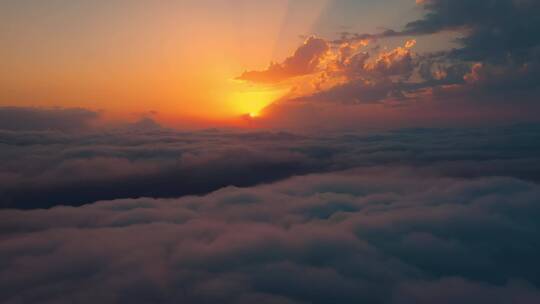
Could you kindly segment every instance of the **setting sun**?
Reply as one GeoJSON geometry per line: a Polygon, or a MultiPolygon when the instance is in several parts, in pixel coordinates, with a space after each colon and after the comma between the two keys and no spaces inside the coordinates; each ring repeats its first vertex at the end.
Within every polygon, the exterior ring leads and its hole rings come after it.
{"type": "Polygon", "coordinates": [[[256,118],[260,116],[260,113],[254,112],[253,112],[248,115],[252,118],[256,118]]]}
{"type": "Polygon", "coordinates": [[[287,90],[283,89],[267,88],[260,88],[250,87],[243,91],[239,91],[231,93],[230,99],[231,107],[235,109],[237,113],[241,114],[249,113],[250,118],[255,118],[260,116],[263,109],[270,104],[286,94],[287,90]]]}

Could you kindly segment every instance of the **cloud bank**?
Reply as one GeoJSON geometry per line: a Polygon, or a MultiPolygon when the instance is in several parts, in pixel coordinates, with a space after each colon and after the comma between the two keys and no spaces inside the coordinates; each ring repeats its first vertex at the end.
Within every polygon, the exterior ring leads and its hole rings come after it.
{"type": "Polygon", "coordinates": [[[329,43],[322,39],[314,37],[310,37],[296,50],[294,54],[286,59],[281,63],[271,63],[267,69],[262,71],[247,71],[237,78],[239,80],[245,80],[254,82],[269,83],[275,83],[295,77],[312,74],[316,71],[321,61],[329,50],[330,48],[329,43]]]}
{"type": "Polygon", "coordinates": [[[77,208],[69,207],[30,211],[0,210],[1,243],[0,298],[3,303],[254,303],[526,303],[539,303],[540,269],[536,258],[540,252],[540,228],[538,224],[540,187],[536,184],[508,177],[467,179],[425,177],[411,169],[372,168],[365,170],[298,177],[275,184],[242,189],[230,187],[205,196],[166,200],[148,199],[108,201],[77,208]]]}
{"type": "Polygon", "coordinates": [[[304,174],[381,166],[417,167],[431,174],[454,177],[509,176],[532,181],[539,181],[540,158],[539,125],[519,125],[495,128],[453,129],[405,129],[381,132],[324,133],[299,135],[284,132],[207,130],[190,132],[165,129],[155,125],[138,123],[127,127],[112,129],[89,129],[65,132],[46,127],[42,130],[0,130],[0,204],[0,208],[32,209],[66,205],[77,206],[101,200],[148,197],[159,198],[173,198],[185,195],[204,194],[229,186],[247,187],[304,174]]]}

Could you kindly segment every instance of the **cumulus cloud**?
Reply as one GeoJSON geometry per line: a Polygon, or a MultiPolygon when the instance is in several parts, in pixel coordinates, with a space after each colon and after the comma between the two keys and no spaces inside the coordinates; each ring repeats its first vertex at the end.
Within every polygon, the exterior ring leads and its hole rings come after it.
{"type": "Polygon", "coordinates": [[[409,40],[405,42],[403,47],[398,47],[394,49],[371,52],[365,49],[369,44],[369,40],[345,41],[336,46],[332,46],[332,42],[319,38],[311,37],[290,57],[282,64],[272,64],[268,70],[260,72],[246,72],[237,79],[255,82],[276,82],[296,76],[311,76],[304,81],[310,82],[311,87],[301,90],[300,94],[291,94],[301,99],[308,97],[313,100],[325,95],[331,95],[334,101],[340,101],[337,95],[345,95],[346,103],[361,102],[368,103],[374,101],[379,102],[386,99],[390,94],[401,95],[400,86],[394,82],[394,78],[405,80],[409,79],[417,64],[412,49],[416,45],[416,40],[409,40]],[[349,92],[353,90],[362,90],[357,94],[349,92]]]}
{"type": "MultiPolygon", "coordinates": [[[[431,34],[446,31],[458,31],[463,32],[463,37],[458,40],[460,47],[446,53],[442,60],[458,60],[471,63],[473,71],[461,74],[469,79],[482,70],[483,84],[488,83],[497,84],[484,91],[487,93],[496,86],[500,92],[535,89],[540,85],[538,81],[540,71],[539,58],[540,37],[538,33],[540,29],[540,20],[537,16],[540,11],[539,2],[526,0],[522,1],[507,0],[495,1],[460,1],[432,0],[420,3],[424,9],[428,12],[424,18],[408,24],[402,34],[411,35],[431,34]]],[[[468,81],[471,86],[477,83],[468,81]]]]}
{"type": "MultiPolygon", "coordinates": [[[[266,112],[285,116],[275,121],[291,121],[303,128],[316,118],[306,120],[301,117],[318,117],[333,125],[344,124],[351,127],[354,118],[347,118],[349,112],[354,112],[361,118],[355,127],[363,127],[363,110],[379,114],[375,121],[395,119],[399,111],[348,107],[352,105],[378,104],[390,107],[411,107],[400,116],[407,117],[406,121],[415,121],[420,125],[439,120],[443,117],[462,123],[462,118],[466,116],[469,122],[491,123],[495,120],[529,121],[537,119],[540,109],[537,96],[540,92],[540,24],[540,7],[538,1],[524,0],[476,1],[430,0],[416,2],[426,12],[422,18],[409,22],[402,30],[388,30],[378,33],[357,34],[345,32],[338,39],[328,40],[329,50],[317,69],[310,71],[310,76],[295,84],[289,95],[271,105],[266,112]],[[414,39],[429,35],[445,35],[449,32],[456,34],[455,47],[435,52],[413,52],[414,39]],[[385,50],[386,41],[403,39],[404,46],[385,50]],[[335,106],[321,106],[317,103],[335,103],[335,106]]],[[[278,125],[268,120],[267,125],[278,125]]]]}
{"type": "Polygon", "coordinates": [[[60,207],[49,210],[22,211],[0,210],[0,233],[3,240],[0,245],[0,300],[6,303],[110,303],[114,302],[205,303],[356,303],[451,303],[506,302],[535,303],[540,299],[538,226],[540,186],[513,178],[461,179],[425,176],[413,169],[381,167],[365,170],[298,177],[275,184],[242,189],[231,187],[204,196],[165,200],[147,199],[108,201],[77,208],[60,207]]]}
{"type": "Polygon", "coordinates": [[[240,80],[244,80],[261,83],[274,83],[289,79],[291,78],[310,74],[316,71],[321,61],[325,56],[329,49],[329,44],[323,39],[314,37],[310,37],[296,50],[294,54],[286,59],[281,63],[271,63],[267,69],[262,71],[247,71],[237,78],[240,80]]]}
{"type": "Polygon", "coordinates": [[[347,104],[355,104],[378,103],[404,99],[406,90],[415,90],[418,86],[400,82],[395,80],[409,80],[417,64],[414,58],[415,54],[411,51],[417,41],[414,40],[405,41],[405,45],[391,50],[379,52],[374,56],[358,47],[347,43],[340,46],[334,60],[329,62],[326,70],[317,86],[319,90],[307,95],[296,97],[291,101],[336,102],[347,104]],[[325,83],[329,84],[325,89],[325,83]]]}

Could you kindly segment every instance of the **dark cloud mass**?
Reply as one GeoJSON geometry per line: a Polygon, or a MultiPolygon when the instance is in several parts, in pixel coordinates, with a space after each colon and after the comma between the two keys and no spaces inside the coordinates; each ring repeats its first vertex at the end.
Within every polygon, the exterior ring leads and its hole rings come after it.
{"type": "Polygon", "coordinates": [[[465,30],[467,34],[460,41],[464,47],[455,52],[467,60],[492,60],[496,61],[506,60],[509,55],[513,61],[528,61],[530,55],[537,54],[540,43],[540,3],[535,0],[479,0],[475,1],[459,0],[425,0],[421,4],[427,12],[425,18],[409,23],[403,33],[414,35],[419,34],[432,34],[447,30],[465,30]]]}
{"type": "Polygon", "coordinates": [[[441,60],[459,60],[467,62],[478,63],[471,73],[482,73],[483,79],[472,79],[470,74],[462,74],[467,80],[480,80],[479,84],[483,85],[487,83],[492,84],[486,92],[498,87],[498,93],[507,91],[530,90],[539,86],[540,64],[540,2],[533,0],[482,0],[476,1],[426,0],[421,4],[427,12],[426,16],[422,19],[409,23],[401,34],[414,35],[431,34],[446,31],[464,31],[463,37],[458,40],[460,47],[448,52],[441,60]]]}

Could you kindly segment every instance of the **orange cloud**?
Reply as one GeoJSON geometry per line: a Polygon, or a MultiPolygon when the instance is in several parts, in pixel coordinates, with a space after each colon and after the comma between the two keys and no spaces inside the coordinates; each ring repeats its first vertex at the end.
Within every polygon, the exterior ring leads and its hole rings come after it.
{"type": "Polygon", "coordinates": [[[267,69],[262,71],[246,71],[236,79],[260,83],[275,83],[295,77],[314,73],[317,69],[321,61],[328,51],[329,51],[330,47],[327,41],[323,39],[314,37],[311,37],[306,40],[302,46],[297,49],[293,55],[289,57],[282,63],[271,63],[267,69]]]}
{"type": "Polygon", "coordinates": [[[335,101],[346,101],[352,103],[373,103],[402,98],[406,96],[395,84],[396,78],[408,81],[417,65],[412,49],[416,44],[415,40],[406,41],[402,47],[378,52],[378,48],[366,49],[370,41],[366,40],[348,41],[338,44],[329,42],[323,39],[311,37],[290,56],[282,63],[272,63],[268,69],[262,71],[246,72],[237,79],[258,83],[275,83],[295,77],[294,81],[287,82],[290,87],[289,93],[278,101],[284,100],[329,99],[335,101]]]}
{"type": "Polygon", "coordinates": [[[413,56],[411,48],[415,46],[416,42],[415,40],[410,40],[406,42],[404,47],[399,47],[388,52],[384,52],[380,53],[375,61],[371,62],[366,65],[366,70],[367,70],[388,76],[399,75],[409,76],[412,71],[414,67],[413,56]]]}

